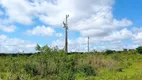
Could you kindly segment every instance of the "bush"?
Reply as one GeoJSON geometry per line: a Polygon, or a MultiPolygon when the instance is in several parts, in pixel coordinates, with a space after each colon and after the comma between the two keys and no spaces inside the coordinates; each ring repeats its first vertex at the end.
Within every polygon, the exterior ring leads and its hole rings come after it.
{"type": "Polygon", "coordinates": [[[141,54],[142,54],[142,46],[141,46],[137,48],[136,47],[137,52],[141,54]]]}
{"type": "Polygon", "coordinates": [[[41,51],[41,47],[37,44],[35,48],[37,52],[38,51],[41,51]]]}
{"type": "Polygon", "coordinates": [[[38,74],[38,70],[37,70],[35,65],[30,64],[26,64],[24,67],[24,69],[27,73],[32,75],[33,76],[39,75],[38,74]]]}
{"type": "Polygon", "coordinates": [[[89,76],[96,75],[95,69],[91,66],[89,65],[83,65],[80,70],[82,72],[86,74],[86,76],[89,76]]]}
{"type": "Polygon", "coordinates": [[[108,56],[108,54],[112,54],[114,52],[111,50],[106,50],[105,52],[108,56]]]}
{"type": "Polygon", "coordinates": [[[127,49],[123,49],[124,53],[125,52],[129,51],[127,49]]]}

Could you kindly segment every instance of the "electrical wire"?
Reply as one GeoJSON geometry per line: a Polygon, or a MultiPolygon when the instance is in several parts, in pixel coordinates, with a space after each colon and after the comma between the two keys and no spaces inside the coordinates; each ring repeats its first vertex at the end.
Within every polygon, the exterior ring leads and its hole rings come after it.
{"type": "MultiPolygon", "coordinates": [[[[110,2],[105,5],[105,6],[101,8],[93,14],[93,16],[100,12],[102,10],[107,6],[113,2],[111,0],[110,2]]],[[[104,12],[106,13],[100,16],[94,20],[91,21],[86,24],[86,25],[90,25],[88,24],[97,20],[108,13],[109,12],[111,11],[106,11],[108,12],[104,12]]],[[[85,24],[84,22],[83,24],[85,24]]]]}

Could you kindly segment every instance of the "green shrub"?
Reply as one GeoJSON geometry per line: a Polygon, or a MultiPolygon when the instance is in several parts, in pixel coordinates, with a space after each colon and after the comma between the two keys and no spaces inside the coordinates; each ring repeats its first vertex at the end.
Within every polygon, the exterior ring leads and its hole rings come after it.
{"type": "Polygon", "coordinates": [[[37,44],[35,48],[36,51],[41,51],[41,47],[37,44]]]}
{"type": "Polygon", "coordinates": [[[108,54],[112,54],[114,52],[111,50],[106,50],[105,52],[108,56],[108,54]]]}
{"type": "Polygon", "coordinates": [[[24,67],[24,69],[27,73],[32,75],[33,76],[39,75],[38,74],[38,70],[37,70],[35,65],[30,64],[26,64],[24,67]]]}
{"type": "Polygon", "coordinates": [[[124,53],[125,52],[129,51],[127,49],[123,49],[124,53]]]}
{"type": "Polygon", "coordinates": [[[82,72],[86,74],[86,76],[89,76],[96,75],[96,71],[95,70],[92,66],[88,65],[83,65],[80,70],[82,72]]]}
{"type": "MultiPolygon", "coordinates": [[[[56,48],[52,48],[52,49],[46,45],[42,47],[38,46],[36,50],[40,50],[39,54],[25,55],[18,54],[18,56],[12,55],[9,56],[5,55],[0,56],[0,80],[47,80],[95,80],[141,80],[142,76],[142,67],[141,69],[142,63],[142,55],[138,54],[131,54],[137,52],[134,50],[125,52],[123,51],[119,51],[120,53],[117,51],[108,50],[105,52],[99,52],[95,54],[90,54],[92,53],[86,54],[82,54],[76,53],[68,55],[66,55],[64,50],[57,50],[56,48]],[[112,54],[110,55],[105,55],[107,54],[112,54]]],[[[136,50],[140,52],[141,48],[136,50]]]]}
{"type": "Polygon", "coordinates": [[[137,48],[136,47],[137,52],[141,54],[142,54],[142,46],[141,46],[137,48]]]}

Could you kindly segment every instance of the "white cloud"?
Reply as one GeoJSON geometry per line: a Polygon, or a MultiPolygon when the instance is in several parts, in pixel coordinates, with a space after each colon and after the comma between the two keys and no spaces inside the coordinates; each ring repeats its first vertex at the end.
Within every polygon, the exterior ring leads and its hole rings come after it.
{"type": "Polygon", "coordinates": [[[133,34],[132,33],[132,32],[128,30],[125,28],[120,31],[115,31],[110,34],[108,35],[110,36],[106,36],[104,39],[104,40],[108,41],[106,40],[111,41],[124,40],[131,39],[133,34]]]}
{"type": "Polygon", "coordinates": [[[110,32],[121,27],[125,27],[129,26],[133,24],[132,21],[131,21],[126,18],[124,18],[120,20],[118,20],[113,17],[112,10],[112,6],[114,2],[114,0],[98,0],[100,1],[94,0],[86,0],[82,2],[82,0],[77,0],[79,1],[73,0],[57,0],[52,2],[43,0],[41,4],[40,1],[34,1],[35,4],[38,9],[39,14],[40,12],[39,18],[41,21],[47,24],[49,24],[53,26],[60,26],[62,25],[62,21],[65,20],[65,15],[68,14],[70,15],[69,20],[69,29],[72,30],[79,31],[82,35],[83,36],[107,36],[109,33],[110,32]],[[104,7],[103,9],[97,13],[96,13],[100,8],[104,7]],[[113,2],[112,3],[108,4],[109,2],[113,2]],[[46,11],[44,10],[47,9],[46,11]],[[91,31],[92,33],[89,32],[91,31]],[[107,6],[105,7],[103,6],[107,6]]]}
{"type": "Polygon", "coordinates": [[[28,52],[35,52],[35,48],[36,44],[34,43],[33,43],[23,40],[15,38],[9,38],[5,35],[0,35],[0,50],[1,48],[0,52],[11,53],[20,52],[18,51],[23,52],[21,51],[28,52]]]}
{"type": "Polygon", "coordinates": [[[134,42],[138,44],[142,45],[142,32],[140,32],[135,34],[134,33],[133,38],[134,42]]]}
{"type": "Polygon", "coordinates": [[[112,32],[115,31],[115,30],[120,28],[121,27],[125,27],[133,24],[132,23],[132,22],[128,20],[124,19],[123,19],[120,21],[119,21],[115,19],[111,21],[112,20],[108,21],[107,20],[109,19],[104,20],[106,19],[100,19],[102,18],[99,19],[96,21],[89,24],[90,25],[84,24],[82,21],[82,24],[78,26],[76,26],[76,30],[80,31],[81,35],[84,36],[90,36],[94,37],[92,36],[97,37],[104,36],[104,37],[108,35],[112,32]],[[105,22],[102,22],[103,21],[105,22]]]}
{"type": "MultiPolygon", "coordinates": [[[[133,35],[131,31],[125,28],[119,31],[114,31],[109,33],[111,34],[106,34],[109,36],[101,36],[101,35],[96,37],[92,36],[94,37],[90,37],[90,50],[96,49],[94,50],[100,51],[108,49],[117,50],[123,50],[124,48],[133,49],[137,47],[139,45],[133,44],[128,44],[123,42],[122,40],[127,40],[131,39],[133,35]]],[[[87,37],[79,37],[77,38],[72,40],[68,40],[69,42],[69,51],[81,51],[86,52],[87,50],[87,45],[88,41],[87,37]]],[[[61,49],[64,48],[64,39],[58,39],[60,40],[53,41],[51,45],[53,46],[57,46],[61,49]]],[[[92,33],[91,31],[88,32],[92,33]]]]}
{"type": "Polygon", "coordinates": [[[4,35],[0,35],[0,39],[1,41],[5,41],[7,38],[8,37],[4,35]]]}
{"type": "Polygon", "coordinates": [[[70,15],[69,20],[69,29],[72,30],[79,31],[82,35],[83,36],[93,36],[91,35],[99,36],[105,36],[110,32],[120,27],[124,27],[132,25],[132,22],[129,20],[125,18],[118,20],[113,17],[112,11],[112,7],[115,1],[116,0],[88,0],[90,1],[86,0],[82,1],[82,0],[45,0],[34,0],[31,2],[27,0],[20,0],[22,1],[17,0],[13,0],[11,1],[7,0],[3,0],[0,2],[2,6],[2,7],[6,9],[6,13],[8,16],[10,21],[16,22],[24,24],[32,24],[35,17],[47,24],[53,26],[58,26],[62,27],[62,23],[64,19],[65,21],[65,15],[68,14],[70,15]],[[89,31],[94,32],[91,34],[89,32],[89,31]],[[97,13],[95,13],[99,10],[101,10],[97,13]],[[108,4],[109,3],[111,4],[108,4]]]}
{"type": "Polygon", "coordinates": [[[135,34],[136,33],[142,32],[142,28],[133,27],[132,30],[135,34]]]}
{"type": "MultiPolygon", "coordinates": [[[[69,51],[87,51],[86,46],[87,42],[87,38],[83,37],[80,37],[74,40],[68,40],[68,44],[69,46],[68,45],[69,51]]],[[[52,42],[51,46],[54,47],[54,46],[58,46],[59,49],[63,49],[64,48],[65,40],[63,39],[59,39],[57,40],[52,42]]]]}
{"type": "Polygon", "coordinates": [[[88,37],[89,34],[90,38],[92,38],[95,42],[96,40],[99,41],[115,41],[124,40],[131,39],[133,35],[131,31],[126,28],[123,29],[119,31],[118,30],[108,31],[110,30],[104,31],[99,29],[89,30],[83,31],[85,32],[81,31],[84,32],[80,34],[84,36],[82,37],[88,37]]]}
{"type": "Polygon", "coordinates": [[[61,33],[56,33],[56,37],[63,37],[63,34],[61,33]]]}
{"type": "Polygon", "coordinates": [[[40,26],[38,26],[36,27],[31,30],[27,30],[26,33],[27,35],[40,36],[51,36],[55,33],[54,29],[53,29],[50,27],[40,26]]]}
{"type": "Polygon", "coordinates": [[[9,20],[5,19],[0,19],[0,23],[1,21],[0,26],[0,31],[2,31],[10,33],[15,32],[15,30],[18,28],[16,26],[9,23],[9,20]]]}
{"type": "Polygon", "coordinates": [[[24,24],[31,24],[32,22],[32,18],[33,14],[37,13],[35,12],[33,6],[32,8],[32,4],[27,1],[29,0],[19,0],[21,1],[17,0],[10,0],[12,1],[6,0],[1,0],[0,5],[1,3],[1,6],[5,9],[6,13],[6,15],[10,18],[8,19],[12,22],[16,22],[24,24]]]}
{"type": "Polygon", "coordinates": [[[106,30],[96,29],[88,29],[90,30],[86,30],[80,31],[82,36],[86,36],[95,37],[103,37],[108,35],[109,33],[109,31],[108,30],[104,31],[106,30]]]}
{"type": "Polygon", "coordinates": [[[16,30],[16,26],[12,25],[8,26],[2,25],[0,25],[0,30],[4,31],[5,32],[14,32],[16,30]]]}
{"type": "MultiPolygon", "coordinates": [[[[25,24],[29,24],[32,23],[32,19],[35,17],[37,17],[43,22],[47,24],[54,25],[61,25],[63,20],[65,19],[65,15],[68,14],[70,15],[69,22],[72,28],[75,28],[75,25],[83,21],[83,24],[85,19],[85,23],[92,21],[100,16],[104,15],[101,19],[100,18],[99,24],[109,23],[113,21],[117,26],[118,24],[118,23],[122,23],[118,25],[122,26],[126,26],[131,23],[129,20],[125,19],[120,20],[120,21],[113,18],[112,11],[112,6],[115,0],[88,0],[90,1],[86,0],[82,1],[82,0],[46,0],[34,0],[31,2],[27,0],[20,0],[22,1],[17,0],[13,0],[11,1],[7,0],[3,0],[0,2],[2,6],[6,9],[7,15],[9,16],[10,20],[25,24]],[[99,13],[95,14],[100,8],[103,8],[99,13]],[[103,14],[107,12],[108,12],[106,15],[103,14]],[[109,3],[111,4],[108,4],[109,3]]],[[[97,22],[96,22],[97,24],[99,23],[97,22]]],[[[82,23],[81,24],[78,25],[81,25],[82,23]]]]}
{"type": "Polygon", "coordinates": [[[142,28],[140,27],[141,28],[135,27],[133,27],[132,30],[133,31],[133,35],[132,39],[134,43],[140,46],[141,44],[142,46],[142,28]]]}
{"type": "MultiPolygon", "coordinates": [[[[116,19],[113,15],[113,8],[112,8],[115,1],[116,0],[83,0],[85,1],[79,0],[32,0],[32,3],[28,0],[10,0],[12,1],[6,0],[0,0],[0,5],[5,9],[6,15],[7,17],[8,15],[8,20],[2,23],[11,22],[11,23],[15,22],[23,24],[32,24],[34,19],[37,18],[42,22],[52,27],[39,26],[36,27],[31,30],[26,30],[26,34],[30,35],[41,36],[51,36],[54,34],[58,37],[62,37],[62,33],[55,33],[54,29],[50,28],[56,26],[62,27],[62,23],[65,19],[65,15],[68,14],[70,15],[68,22],[69,26],[69,30],[73,30],[79,32],[80,32],[81,36],[74,40],[69,40],[69,46],[70,50],[74,51],[78,50],[82,51],[86,51],[87,50],[86,45],[87,41],[86,37],[90,35],[91,39],[92,47],[97,44],[101,44],[101,42],[105,42],[99,48],[105,49],[109,47],[116,49],[121,48],[123,48],[124,44],[121,44],[121,40],[124,40],[132,38],[132,32],[126,29],[125,27],[131,26],[133,23],[129,19],[125,18],[119,19],[121,20],[116,19]],[[112,41],[120,41],[120,43],[114,44],[107,46],[106,44],[111,42],[112,41]],[[102,10],[97,13],[96,13],[100,8],[104,7],[102,10]],[[124,28],[120,31],[118,31],[119,28],[124,28]],[[109,2],[113,2],[109,4],[108,5],[109,2]]],[[[61,48],[65,47],[64,46],[64,40],[56,40],[58,41],[53,41],[52,45],[56,46],[57,45],[61,48]]],[[[136,33],[134,39],[135,41],[139,41],[142,39],[138,37],[142,34],[138,33],[136,33]]],[[[5,28],[0,30],[5,30],[6,32],[5,28]]]]}
{"type": "MultiPolygon", "coordinates": [[[[90,51],[94,50],[94,49],[98,51],[103,51],[108,49],[115,50],[123,50],[124,48],[129,49],[134,49],[138,47],[140,45],[132,44],[127,44],[121,41],[122,40],[112,41],[105,41],[97,40],[97,39],[95,40],[94,38],[90,38],[90,51]]],[[[68,44],[69,42],[68,47],[69,52],[77,52],[75,51],[80,52],[87,52],[88,50],[88,41],[87,37],[80,37],[74,40],[68,40],[68,44]]],[[[58,49],[63,49],[64,47],[64,43],[65,45],[64,40],[65,39],[59,39],[57,40],[52,42],[51,46],[54,47],[52,46],[57,46],[60,48],[58,49]]]]}
{"type": "Polygon", "coordinates": [[[129,26],[133,24],[132,21],[129,20],[124,18],[125,19],[120,20],[122,21],[114,20],[113,25],[114,23],[114,26],[120,27],[118,26],[123,27],[129,26]]]}

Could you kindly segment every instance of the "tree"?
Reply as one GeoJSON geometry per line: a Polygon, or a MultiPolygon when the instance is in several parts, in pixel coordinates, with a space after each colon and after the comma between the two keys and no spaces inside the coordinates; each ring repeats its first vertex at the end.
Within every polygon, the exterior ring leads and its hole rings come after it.
{"type": "Polygon", "coordinates": [[[41,51],[41,47],[37,44],[35,48],[37,52],[38,51],[41,51]]]}
{"type": "Polygon", "coordinates": [[[50,47],[47,46],[49,45],[46,45],[42,47],[41,50],[43,52],[48,52],[50,49],[51,51],[50,47]]]}
{"type": "Polygon", "coordinates": [[[123,49],[124,53],[125,52],[129,51],[127,49],[123,49]]]}
{"type": "Polygon", "coordinates": [[[106,50],[105,52],[108,56],[108,54],[112,54],[114,52],[111,50],[106,50]]]}
{"type": "Polygon", "coordinates": [[[97,52],[94,48],[93,51],[94,53],[98,53],[97,52]]]}
{"type": "Polygon", "coordinates": [[[142,46],[141,46],[137,48],[136,47],[137,52],[141,54],[142,54],[142,46]]]}

